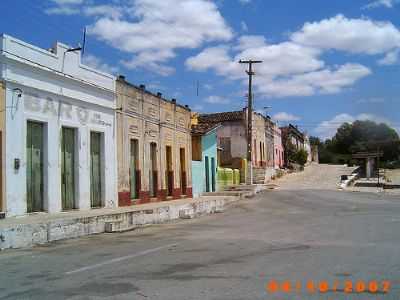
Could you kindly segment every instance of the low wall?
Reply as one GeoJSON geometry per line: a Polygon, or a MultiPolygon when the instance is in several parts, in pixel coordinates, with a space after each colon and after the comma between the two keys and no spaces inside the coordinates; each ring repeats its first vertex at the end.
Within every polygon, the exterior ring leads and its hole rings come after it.
{"type": "Polygon", "coordinates": [[[234,185],[239,185],[240,183],[240,170],[236,169],[224,168],[218,168],[217,177],[218,191],[223,191],[226,187],[234,185]]]}
{"type": "Polygon", "coordinates": [[[61,217],[57,219],[50,215],[47,215],[54,219],[39,221],[29,222],[29,216],[22,222],[14,224],[0,223],[0,249],[15,248],[22,248],[31,247],[38,244],[44,244],[49,242],[85,236],[95,234],[103,233],[107,231],[119,231],[130,230],[147,225],[164,223],[175,220],[191,218],[223,211],[229,203],[238,200],[238,197],[226,197],[206,197],[188,201],[182,202],[159,203],[159,206],[151,208],[143,206],[143,210],[139,207],[125,208],[120,211],[102,212],[97,215],[85,216],[83,212],[78,212],[81,216],[73,217],[61,217]]]}

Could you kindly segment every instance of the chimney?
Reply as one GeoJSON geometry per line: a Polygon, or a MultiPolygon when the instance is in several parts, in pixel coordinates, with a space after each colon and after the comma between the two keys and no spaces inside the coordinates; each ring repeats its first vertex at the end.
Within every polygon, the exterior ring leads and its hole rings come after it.
{"type": "Polygon", "coordinates": [[[125,76],[123,75],[119,75],[118,78],[120,81],[125,81],[125,76]]]}
{"type": "Polygon", "coordinates": [[[170,101],[175,104],[176,104],[176,99],[174,98],[170,101]]]}
{"type": "Polygon", "coordinates": [[[139,86],[141,90],[145,90],[146,88],[147,87],[143,84],[142,84],[139,86]]]}
{"type": "Polygon", "coordinates": [[[185,108],[189,109],[189,105],[185,105],[185,108]]]}
{"type": "Polygon", "coordinates": [[[162,97],[162,93],[160,92],[158,92],[157,95],[158,98],[161,98],[162,97]]]}

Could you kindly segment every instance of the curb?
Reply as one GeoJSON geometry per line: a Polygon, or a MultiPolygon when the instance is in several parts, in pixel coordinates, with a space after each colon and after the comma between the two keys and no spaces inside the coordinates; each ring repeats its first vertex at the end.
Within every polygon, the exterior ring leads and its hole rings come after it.
{"type": "Polygon", "coordinates": [[[29,248],[36,245],[40,245],[55,241],[82,237],[94,234],[120,232],[132,230],[148,225],[168,223],[175,220],[196,218],[206,215],[223,212],[232,203],[241,200],[241,197],[225,196],[205,196],[191,203],[162,203],[158,207],[151,209],[140,208],[136,207],[130,211],[125,210],[120,212],[111,212],[93,216],[87,216],[71,218],[63,218],[39,222],[33,222],[25,224],[13,224],[0,227],[0,250],[6,249],[29,248]]]}

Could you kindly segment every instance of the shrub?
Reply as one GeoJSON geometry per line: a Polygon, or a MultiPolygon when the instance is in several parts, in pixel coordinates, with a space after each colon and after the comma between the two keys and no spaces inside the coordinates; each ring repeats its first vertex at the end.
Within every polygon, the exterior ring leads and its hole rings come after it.
{"type": "Polygon", "coordinates": [[[308,156],[308,152],[302,148],[295,153],[295,162],[302,166],[304,166],[306,164],[308,156]]]}

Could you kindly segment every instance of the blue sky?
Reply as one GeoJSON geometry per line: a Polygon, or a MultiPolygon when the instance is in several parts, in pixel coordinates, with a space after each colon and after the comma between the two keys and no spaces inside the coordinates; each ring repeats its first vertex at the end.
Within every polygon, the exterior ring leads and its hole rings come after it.
{"type": "Polygon", "coordinates": [[[112,0],[108,1],[80,0],[1,0],[0,5],[0,31],[47,49],[57,40],[75,46],[81,39],[82,28],[86,26],[88,30],[86,49],[84,60],[86,64],[117,74],[124,74],[128,80],[136,84],[146,84],[147,88],[155,92],[161,91],[166,98],[177,98],[180,103],[189,104],[192,109],[201,112],[211,112],[241,109],[245,104],[246,84],[247,78],[243,67],[237,63],[238,59],[261,59],[265,63],[256,66],[255,93],[255,106],[261,112],[265,106],[271,107],[267,112],[282,124],[292,121],[310,134],[326,138],[332,136],[340,122],[367,119],[388,123],[399,131],[400,127],[399,101],[400,79],[400,3],[396,0],[337,0],[333,1],[311,0],[304,1],[228,0],[112,0]],[[199,96],[195,91],[199,82],[199,96]]]}

